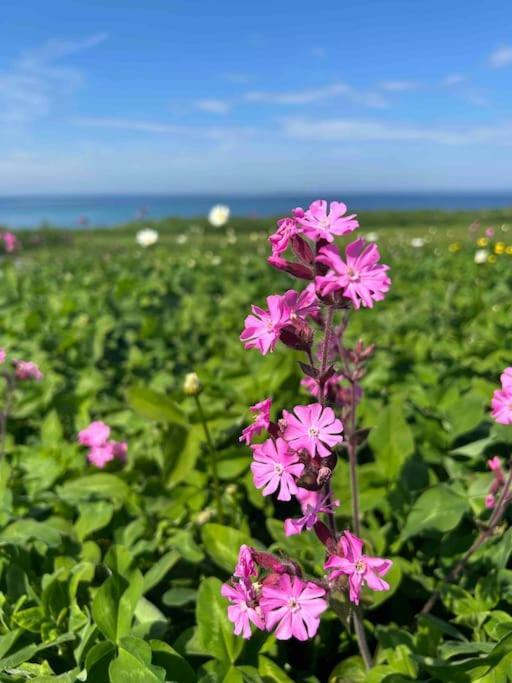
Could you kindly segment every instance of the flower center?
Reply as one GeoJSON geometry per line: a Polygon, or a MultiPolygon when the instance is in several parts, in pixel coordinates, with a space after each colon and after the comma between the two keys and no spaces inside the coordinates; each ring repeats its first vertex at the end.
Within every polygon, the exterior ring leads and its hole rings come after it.
{"type": "Polygon", "coordinates": [[[296,600],[295,598],[290,598],[288,602],[288,606],[291,612],[296,612],[300,610],[300,606],[296,600]]]}
{"type": "Polygon", "coordinates": [[[366,565],[364,561],[360,559],[355,562],[355,569],[357,573],[363,573],[366,569],[366,565]]]}
{"type": "Polygon", "coordinates": [[[351,266],[347,270],[347,275],[350,281],[359,281],[360,278],[359,273],[355,271],[351,266]]]}
{"type": "Polygon", "coordinates": [[[308,432],[309,436],[312,437],[317,437],[319,433],[319,432],[318,428],[314,427],[309,427],[308,432]]]}
{"type": "Polygon", "coordinates": [[[282,475],[284,470],[283,466],[281,464],[277,463],[275,464],[274,465],[274,470],[275,474],[280,475],[282,475]]]}

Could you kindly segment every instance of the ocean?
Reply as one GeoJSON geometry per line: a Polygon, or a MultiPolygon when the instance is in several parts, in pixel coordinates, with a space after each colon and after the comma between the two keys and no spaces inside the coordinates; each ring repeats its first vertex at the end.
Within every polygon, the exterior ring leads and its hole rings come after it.
{"type": "MultiPolygon", "coordinates": [[[[85,195],[0,197],[0,225],[16,229],[35,228],[44,225],[71,228],[94,226],[112,226],[137,219],[172,217],[204,218],[213,204],[221,203],[229,206],[234,216],[260,217],[286,215],[294,206],[305,206],[318,197],[301,194],[237,195],[134,195],[85,195]]],[[[491,208],[512,207],[512,193],[348,193],[338,195],[348,205],[351,212],[367,210],[401,210],[424,209],[468,210],[491,208]]],[[[320,196],[334,198],[332,192],[320,196]]]]}

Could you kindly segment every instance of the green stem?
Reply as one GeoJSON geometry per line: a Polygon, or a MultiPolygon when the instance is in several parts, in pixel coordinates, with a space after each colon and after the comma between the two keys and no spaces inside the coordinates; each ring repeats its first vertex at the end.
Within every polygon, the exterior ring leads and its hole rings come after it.
{"type": "Polygon", "coordinates": [[[5,445],[7,429],[7,420],[11,410],[14,391],[14,379],[12,375],[5,373],[4,377],[6,384],[5,404],[3,409],[0,413],[0,460],[4,458],[5,454],[5,445]]]}
{"type": "Polygon", "coordinates": [[[220,483],[219,479],[216,452],[203,409],[200,400],[199,395],[194,396],[194,397],[209,450],[210,456],[210,466],[214,489],[214,494],[219,520],[222,521],[224,517],[221,494],[220,483]]]}

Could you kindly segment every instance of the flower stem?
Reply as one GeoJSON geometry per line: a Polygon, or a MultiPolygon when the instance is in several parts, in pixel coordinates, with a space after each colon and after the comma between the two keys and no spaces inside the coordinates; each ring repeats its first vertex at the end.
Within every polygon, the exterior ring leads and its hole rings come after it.
{"type": "MultiPolygon", "coordinates": [[[[324,329],[324,337],[323,341],[321,365],[319,373],[320,382],[327,369],[329,342],[333,326],[334,308],[329,306],[327,310],[324,329]]],[[[333,511],[327,512],[328,527],[334,539],[337,540],[337,529],[335,515],[333,511]]],[[[328,498],[329,503],[333,503],[332,487],[329,479],[324,486],[324,493],[328,498]]],[[[321,406],[326,406],[326,400],[325,383],[320,383],[319,385],[320,399],[321,406]]]]}
{"type": "Polygon", "coordinates": [[[441,594],[444,585],[453,581],[459,577],[471,557],[481,546],[484,542],[494,534],[494,530],[501,520],[510,501],[510,490],[512,483],[512,459],[509,464],[509,473],[498,502],[489,520],[487,528],[483,529],[477,537],[471,546],[443,580],[438,588],[431,596],[424,606],[419,614],[428,614],[434,606],[441,594]]]}
{"type": "Polygon", "coordinates": [[[200,395],[195,395],[194,397],[208,446],[210,457],[210,467],[214,490],[214,494],[219,520],[222,521],[224,517],[221,494],[220,483],[218,474],[218,470],[216,452],[199,396],[200,395]]]}
{"type": "Polygon", "coordinates": [[[5,402],[3,409],[0,412],[0,460],[4,458],[5,454],[5,445],[7,429],[7,422],[12,406],[14,390],[14,378],[10,373],[5,373],[4,377],[6,385],[5,402]]]}

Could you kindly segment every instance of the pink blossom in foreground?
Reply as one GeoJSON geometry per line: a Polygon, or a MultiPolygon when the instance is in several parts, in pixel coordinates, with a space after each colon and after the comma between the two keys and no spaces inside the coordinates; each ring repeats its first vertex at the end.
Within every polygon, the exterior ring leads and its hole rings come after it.
{"type": "Polygon", "coordinates": [[[258,435],[263,431],[267,429],[270,423],[270,411],[272,403],[272,398],[268,398],[250,407],[251,412],[255,413],[253,423],[244,429],[239,439],[240,442],[244,442],[248,445],[253,442],[254,437],[258,435]]]}
{"type": "Polygon", "coordinates": [[[114,445],[112,442],[108,442],[101,445],[91,447],[87,455],[87,458],[89,462],[98,468],[102,469],[106,464],[114,459],[114,445]]]}
{"type": "Polygon", "coordinates": [[[512,424],[512,367],[507,367],[501,376],[501,389],[496,390],[493,395],[491,403],[492,410],[491,414],[494,420],[501,424],[508,425],[512,424]]]}
{"type": "Polygon", "coordinates": [[[265,616],[266,626],[269,631],[275,627],[275,637],[280,640],[286,640],[294,637],[302,641],[314,637],[318,629],[320,621],[320,615],[328,608],[328,603],[324,598],[325,590],[316,584],[309,581],[305,582],[296,576],[291,577],[287,574],[283,574],[276,585],[263,585],[260,604],[265,616]]]}
{"type": "Polygon", "coordinates": [[[93,421],[88,427],[80,431],[78,435],[78,441],[81,445],[91,447],[103,446],[107,441],[110,435],[110,427],[101,421],[93,421]]]}
{"type": "Polygon", "coordinates": [[[499,456],[495,456],[487,461],[488,468],[493,472],[494,477],[489,489],[488,494],[485,499],[485,505],[487,509],[491,509],[495,507],[496,500],[495,495],[501,490],[505,483],[505,475],[502,468],[502,463],[499,456]]]}
{"type": "Polygon", "coordinates": [[[335,245],[329,245],[321,249],[317,261],[331,268],[325,276],[316,276],[315,285],[322,295],[326,296],[334,292],[342,291],[343,296],[351,300],[355,308],[359,309],[361,305],[371,308],[374,302],[383,300],[385,294],[389,289],[391,282],[386,273],[389,267],[383,264],[379,264],[380,254],[376,243],[367,244],[363,239],[357,239],[346,247],[346,262],[342,259],[335,245]]]}
{"type": "Polygon", "coordinates": [[[2,364],[5,362],[6,358],[6,352],[4,348],[0,348],[0,364],[2,364]]]}
{"type": "Polygon", "coordinates": [[[301,533],[305,529],[309,531],[313,528],[318,519],[318,515],[322,513],[334,513],[336,509],[340,504],[338,500],[329,501],[329,496],[321,496],[317,494],[317,500],[312,504],[307,503],[303,509],[303,516],[299,518],[290,518],[285,520],[284,526],[285,534],[289,536],[301,533]]]}
{"type": "Polygon", "coordinates": [[[18,241],[16,237],[13,233],[7,231],[0,234],[0,239],[3,240],[6,252],[11,253],[16,249],[18,245],[18,241]]]}
{"type": "Polygon", "coordinates": [[[31,379],[37,381],[39,381],[44,377],[40,370],[38,366],[34,362],[28,361],[18,360],[15,364],[15,375],[17,379],[22,381],[31,379]]]}
{"type": "Polygon", "coordinates": [[[293,449],[298,450],[305,449],[313,457],[317,454],[321,457],[329,456],[333,447],[342,441],[343,426],[340,420],[336,418],[333,410],[329,407],[323,407],[318,403],[305,406],[296,406],[293,413],[283,410],[283,417],[286,423],[286,427],[284,431],[284,437],[293,449]]]}
{"type": "Polygon", "coordinates": [[[256,564],[253,559],[251,548],[243,543],[240,548],[237,563],[234,572],[234,576],[243,579],[247,579],[252,576],[257,576],[258,572],[256,564]]]}
{"type": "Polygon", "coordinates": [[[256,348],[265,356],[269,351],[273,351],[278,340],[280,332],[289,323],[289,316],[284,297],[277,295],[267,296],[268,311],[252,305],[252,314],[245,319],[245,327],[239,339],[244,342],[245,349],[256,348]]]}
{"type": "Polygon", "coordinates": [[[272,253],[274,256],[278,256],[285,252],[292,237],[301,233],[302,229],[294,218],[287,217],[278,221],[278,228],[275,233],[269,236],[269,241],[272,247],[272,253]]]}
{"type": "Polygon", "coordinates": [[[221,591],[222,596],[226,598],[232,603],[228,608],[228,618],[235,626],[234,631],[235,635],[242,635],[242,637],[248,639],[251,635],[251,623],[261,630],[265,630],[265,623],[263,613],[257,602],[256,592],[250,583],[243,580],[241,580],[233,585],[227,584],[223,584],[221,591]]]}
{"type": "Polygon", "coordinates": [[[328,580],[333,581],[343,574],[349,577],[349,598],[354,604],[359,604],[362,586],[366,584],[371,589],[375,591],[389,590],[389,584],[382,579],[392,566],[392,561],[384,558],[372,557],[363,554],[363,541],[348,531],[344,531],[339,543],[340,554],[331,556],[324,566],[325,569],[332,569],[328,580]]]}
{"type": "Polygon", "coordinates": [[[263,488],[262,494],[265,496],[274,493],[279,487],[278,500],[289,501],[292,494],[296,494],[297,490],[295,479],[301,475],[304,467],[298,460],[297,455],[291,451],[285,440],[278,438],[275,443],[272,439],[267,439],[264,443],[253,446],[253,454],[254,460],[251,467],[255,487],[259,489],[263,488]]]}
{"type": "Polygon", "coordinates": [[[303,320],[308,316],[313,316],[319,313],[319,304],[313,283],[311,283],[300,293],[293,290],[289,290],[283,295],[284,304],[290,320],[293,322],[296,318],[303,320]]]}
{"type": "Polygon", "coordinates": [[[346,216],[347,206],[341,202],[332,201],[330,205],[324,200],[316,200],[310,205],[309,209],[305,212],[303,217],[298,217],[297,221],[302,227],[306,236],[313,240],[317,241],[321,239],[329,242],[333,242],[335,236],[341,236],[351,232],[359,226],[355,214],[346,216]]]}

